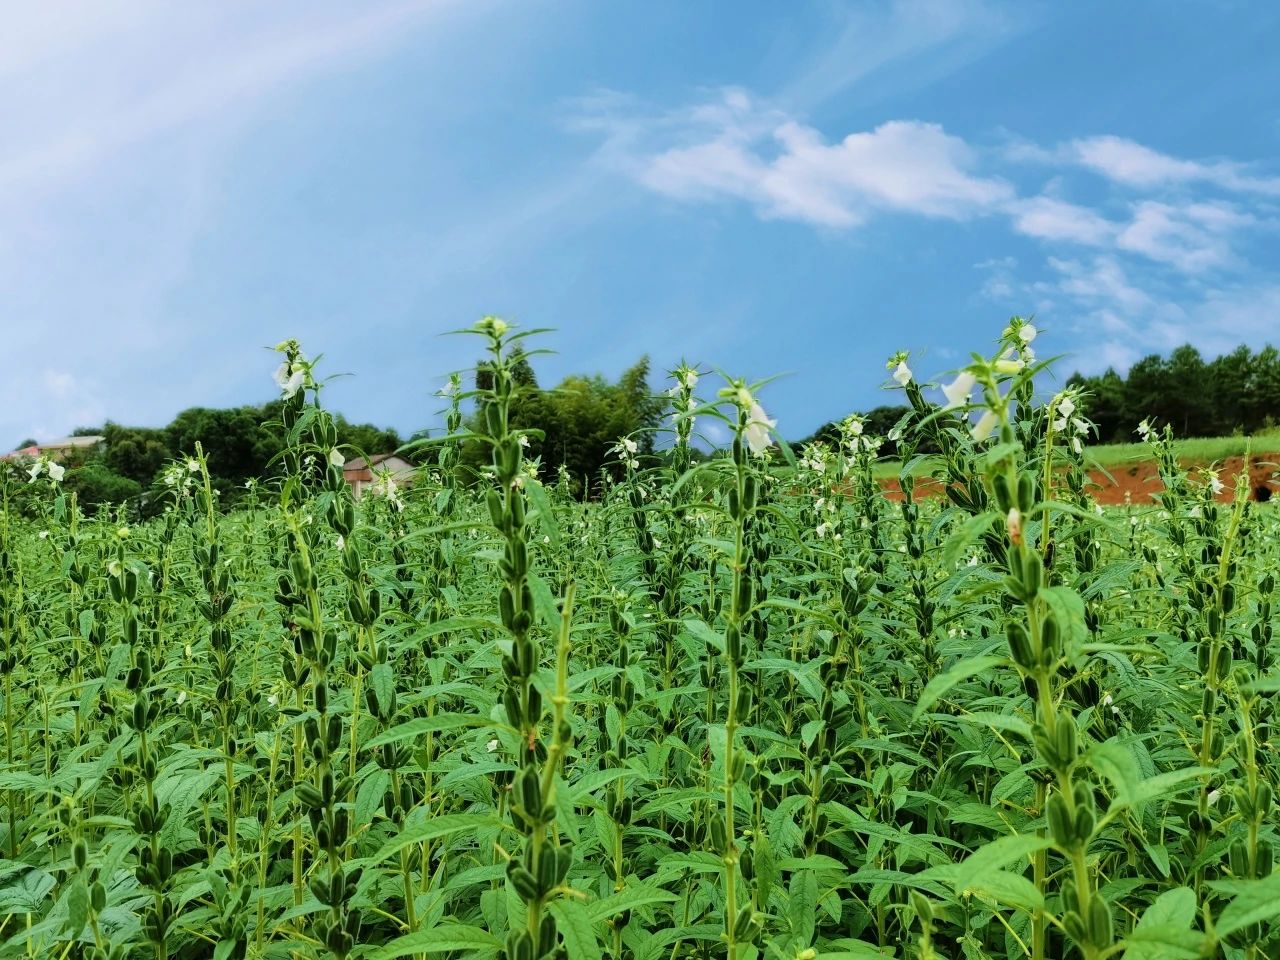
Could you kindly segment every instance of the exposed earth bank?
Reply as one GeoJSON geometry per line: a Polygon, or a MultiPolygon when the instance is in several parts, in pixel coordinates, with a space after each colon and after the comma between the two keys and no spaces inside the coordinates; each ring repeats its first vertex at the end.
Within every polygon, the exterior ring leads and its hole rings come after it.
{"type": "MultiPolygon", "coordinates": [[[[1091,492],[1097,502],[1104,505],[1124,505],[1127,501],[1140,506],[1149,504],[1163,488],[1159,475],[1157,462],[1152,459],[1112,466],[1106,469],[1094,468],[1089,473],[1093,487],[1091,492]]],[[[1248,481],[1251,499],[1266,501],[1280,491],[1280,465],[1269,456],[1264,460],[1254,460],[1250,467],[1248,481]]],[[[1219,462],[1218,469],[1224,488],[1217,498],[1222,502],[1231,502],[1236,480],[1243,468],[1243,457],[1235,456],[1219,462]]],[[[941,493],[941,484],[934,480],[919,477],[916,482],[917,496],[941,493]]],[[[882,478],[881,484],[889,498],[896,501],[902,499],[897,478],[882,478]]],[[[1211,465],[1186,462],[1194,477],[1197,469],[1211,465]]]]}

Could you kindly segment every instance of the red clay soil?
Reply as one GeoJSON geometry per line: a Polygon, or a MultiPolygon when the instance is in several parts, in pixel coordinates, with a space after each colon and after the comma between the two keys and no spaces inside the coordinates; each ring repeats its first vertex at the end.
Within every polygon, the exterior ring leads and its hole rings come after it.
{"type": "MultiPolygon", "coordinates": [[[[1091,494],[1097,502],[1104,505],[1121,505],[1127,503],[1126,496],[1135,505],[1148,505],[1163,488],[1159,476],[1157,462],[1151,460],[1116,466],[1105,472],[1099,469],[1090,470],[1091,494]]],[[[1274,466],[1259,467],[1251,466],[1249,478],[1250,498],[1258,500],[1269,500],[1274,493],[1280,493],[1280,478],[1274,466]]],[[[1217,498],[1222,502],[1232,501],[1235,480],[1243,465],[1243,457],[1231,457],[1217,466],[1225,488],[1217,498]]],[[[932,479],[917,478],[915,490],[917,496],[938,495],[942,490],[942,483],[932,479]]],[[[900,487],[896,478],[883,478],[880,483],[890,501],[901,501],[900,487]]],[[[1191,469],[1194,475],[1196,465],[1183,464],[1191,469]]]]}

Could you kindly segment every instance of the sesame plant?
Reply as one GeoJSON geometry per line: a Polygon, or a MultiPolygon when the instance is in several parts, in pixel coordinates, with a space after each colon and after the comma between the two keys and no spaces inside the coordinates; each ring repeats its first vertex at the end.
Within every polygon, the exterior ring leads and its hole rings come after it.
{"type": "Polygon", "coordinates": [[[514,415],[532,335],[489,317],[471,330],[487,352],[474,392],[449,377],[442,433],[401,451],[420,463],[411,482],[382,471],[358,499],[346,484],[318,364],[293,340],[278,345],[283,451],[235,509],[223,509],[199,446],[164,470],[144,518],[80,505],[56,460],[0,461],[0,959],[363,960],[440,957],[485,960],[1051,960],[1261,960],[1280,956],[1275,644],[1280,518],[1251,497],[1249,475],[1180,464],[1167,427],[1147,421],[1138,430],[1163,489],[1117,509],[1098,506],[1091,485],[1090,396],[1050,386],[1052,362],[1035,356],[1036,326],[1016,317],[990,347],[935,384],[918,378],[904,352],[889,359],[886,387],[903,392],[908,412],[884,439],[855,417],[792,459],[766,410],[771,387],[727,377],[719,392],[692,363],[674,369],[659,437],[603,437],[615,457],[601,477],[549,476],[535,456],[541,436],[514,415]],[[725,450],[703,458],[695,448],[703,435],[723,436],[725,450]],[[478,472],[462,465],[464,443],[488,451],[478,472]],[[886,468],[886,441],[902,463],[886,468]]]}

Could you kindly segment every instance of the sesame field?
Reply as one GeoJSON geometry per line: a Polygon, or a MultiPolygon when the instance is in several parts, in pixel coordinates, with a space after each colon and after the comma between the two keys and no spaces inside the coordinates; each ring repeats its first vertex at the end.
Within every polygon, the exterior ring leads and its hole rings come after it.
{"type": "Polygon", "coordinates": [[[231,513],[218,510],[202,449],[170,468],[164,512],[145,521],[82,510],[51,469],[5,473],[0,531],[0,958],[502,958],[506,960],[816,960],[1033,958],[1258,960],[1280,956],[1280,874],[1276,873],[1276,590],[1280,529],[1273,504],[1255,502],[1256,469],[1183,468],[1169,432],[1152,423],[1142,444],[1160,482],[1128,505],[1101,508],[1092,496],[1087,396],[1037,394],[1033,326],[1014,320],[995,353],[950,377],[936,408],[901,355],[890,368],[912,411],[894,436],[904,464],[922,443],[940,452],[884,490],[875,439],[850,419],[838,445],[808,447],[793,464],[766,412],[769,388],[674,370],[661,459],[619,437],[617,473],[598,499],[582,503],[563,480],[539,475],[510,419],[512,350],[527,336],[489,317],[472,331],[492,362],[484,390],[452,394],[446,432],[412,451],[423,464],[412,487],[385,478],[357,502],[344,483],[333,418],[318,404],[313,364],[287,340],[278,377],[289,441],[278,471],[231,513]],[[465,410],[474,405],[490,464],[477,479],[457,470],[465,410]],[[724,455],[701,461],[690,449],[701,418],[717,418],[733,438],[724,455]]]}

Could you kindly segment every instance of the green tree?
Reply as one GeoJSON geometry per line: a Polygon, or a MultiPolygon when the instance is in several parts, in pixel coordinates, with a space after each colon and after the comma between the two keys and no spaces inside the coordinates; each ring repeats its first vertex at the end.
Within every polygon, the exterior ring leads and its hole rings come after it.
{"type": "Polygon", "coordinates": [[[133,480],[141,484],[149,484],[167,460],[171,459],[177,454],[170,445],[166,432],[160,429],[125,427],[108,421],[103,429],[105,445],[104,465],[113,473],[133,480]]]}

